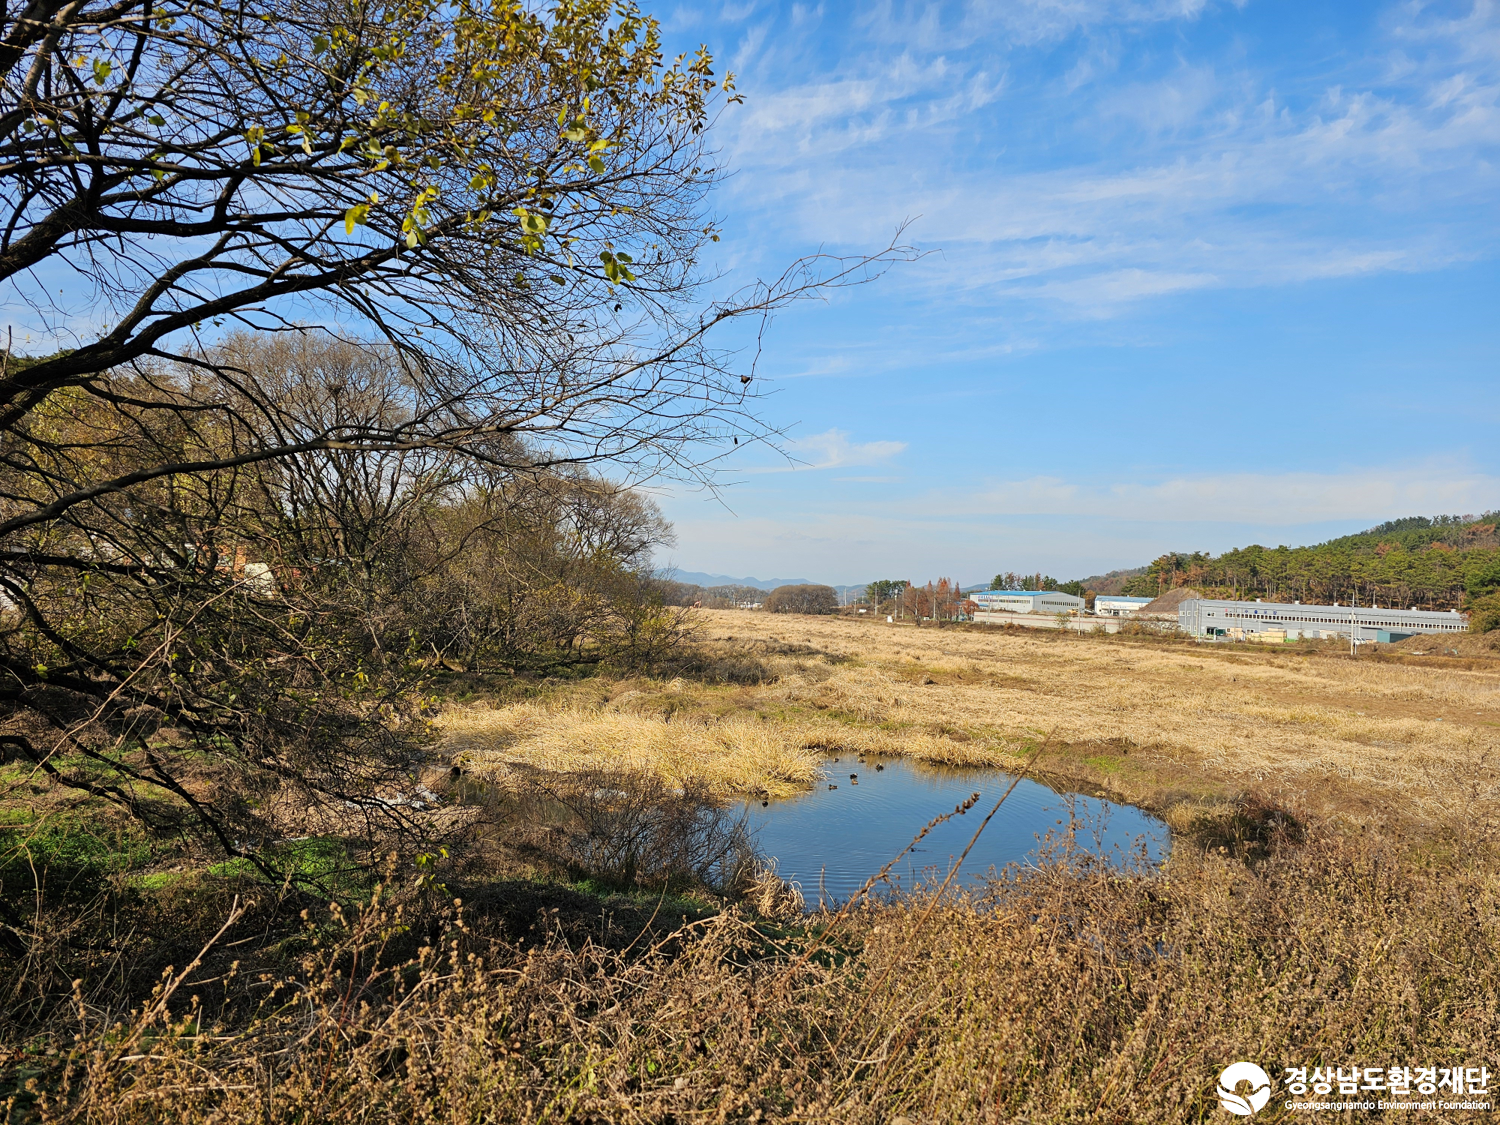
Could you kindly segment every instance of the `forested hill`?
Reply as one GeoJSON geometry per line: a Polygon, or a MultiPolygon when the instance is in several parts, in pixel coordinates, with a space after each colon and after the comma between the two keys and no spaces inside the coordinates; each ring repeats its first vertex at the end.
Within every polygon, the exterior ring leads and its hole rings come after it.
{"type": "Polygon", "coordinates": [[[1492,602],[1500,604],[1500,511],[1477,517],[1411,517],[1388,522],[1359,533],[1304,547],[1250,545],[1215,556],[1204,553],[1167,553],[1153,562],[1144,573],[1125,582],[1125,593],[1151,597],[1180,586],[1192,586],[1212,597],[1256,597],[1272,601],[1337,602],[1443,609],[1485,610],[1492,602]]]}

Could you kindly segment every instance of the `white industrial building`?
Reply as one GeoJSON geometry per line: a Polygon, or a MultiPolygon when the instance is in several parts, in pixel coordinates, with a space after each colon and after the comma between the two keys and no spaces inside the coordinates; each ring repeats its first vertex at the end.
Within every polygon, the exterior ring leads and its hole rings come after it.
{"type": "Polygon", "coordinates": [[[1121,617],[1133,616],[1154,599],[1150,598],[1119,595],[1105,595],[1101,594],[1096,596],[1093,612],[1098,616],[1121,617]]]}
{"type": "Polygon", "coordinates": [[[1243,639],[1289,640],[1339,638],[1387,643],[1422,634],[1462,632],[1467,629],[1467,619],[1456,611],[1436,611],[1381,609],[1370,607],[1313,605],[1197,599],[1188,599],[1179,606],[1179,627],[1189,635],[1243,639]]]}
{"type": "Polygon", "coordinates": [[[1085,604],[1083,598],[1056,591],[987,591],[968,595],[969,599],[975,602],[979,613],[998,613],[1077,614],[1082,612],[1085,604]]]}

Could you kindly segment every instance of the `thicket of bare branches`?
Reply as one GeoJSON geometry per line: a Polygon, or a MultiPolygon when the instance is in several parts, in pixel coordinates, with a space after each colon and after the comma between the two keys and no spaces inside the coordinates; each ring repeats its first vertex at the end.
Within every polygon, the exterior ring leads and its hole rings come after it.
{"type": "Polygon", "coordinates": [[[417,676],[424,667],[641,657],[672,639],[639,563],[667,531],[650,505],[597,474],[635,481],[666,471],[704,480],[729,437],[767,437],[753,416],[754,382],[708,341],[713,326],[874,275],[901,250],[870,259],[814,258],[724,300],[709,300],[698,257],[715,233],[703,201],[716,176],[704,131],[734,92],[706,54],[664,61],[657,24],[627,4],[563,0],[544,11],[509,5],[171,0],[153,6],[41,0],[0,14],[0,272],[9,304],[63,346],[49,357],[0,363],[0,744],[60,784],[118,803],[156,830],[190,833],[228,854],[254,856],[260,839],[350,826],[377,843],[420,826],[396,795],[410,784],[426,730],[417,676]]]}
{"type": "Polygon", "coordinates": [[[765,599],[764,606],[767,612],[779,613],[828,614],[836,612],[838,605],[838,596],[831,586],[817,584],[777,586],[765,599]]]}
{"type": "MultiPolygon", "coordinates": [[[[381,452],[317,449],[212,471],[159,477],[99,497],[35,532],[0,580],[13,605],[0,632],[0,654],[14,681],[28,675],[34,682],[14,692],[2,744],[63,785],[121,804],[152,829],[195,835],[220,851],[257,858],[265,841],[312,832],[356,835],[370,843],[415,845],[443,829],[405,802],[426,741],[421,677],[436,666],[474,668],[647,658],[677,635],[642,566],[669,530],[649,501],[576,468],[501,468],[458,451],[421,447],[381,452]]],[[[14,448],[31,463],[2,477],[9,492],[43,504],[50,481],[127,475],[135,464],[226,459],[277,424],[330,424],[372,429],[397,425],[405,409],[405,374],[390,349],[295,338],[235,338],[204,356],[207,363],[238,370],[240,394],[206,405],[200,366],[170,365],[112,381],[115,403],[74,392],[53,397],[45,439],[14,448]],[[131,404],[149,397],[174,409],[142,409],[131,404]]],[[[525,451],[512,439],[504,456],[524,467],[525,451]]]]}

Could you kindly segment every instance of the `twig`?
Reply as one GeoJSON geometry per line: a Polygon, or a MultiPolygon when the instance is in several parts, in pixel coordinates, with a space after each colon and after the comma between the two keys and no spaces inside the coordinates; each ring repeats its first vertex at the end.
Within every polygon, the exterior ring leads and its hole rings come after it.
{"type": "MultiPolygon", "coordinates": [[[[209,939],[186,968],[172,979],[151,1008],[137,1019],[135,1028],[104,1066],[110,1066],[134,1058],[146,1057],[131,1054],[150,1025],[164,1012],[168,1002],[177,989],[195,972],[211,949],[245,912],[240,903],[240,896],[236,895],[227,918],[214,936],[209,939]]],[[[73,1120],[88,1108],[87,1104],[81,1102],[69,1115],[67,1120],[73,1120]]]]}

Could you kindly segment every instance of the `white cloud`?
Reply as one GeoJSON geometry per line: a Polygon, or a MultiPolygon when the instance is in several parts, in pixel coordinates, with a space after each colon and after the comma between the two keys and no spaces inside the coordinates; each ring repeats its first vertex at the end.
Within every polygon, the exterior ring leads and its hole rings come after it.
{"type": "Polygon", "coordinates": [[[793,444],[794,455],[811,459],[808,467],[820,469],[878,465],[903,452],[908,443],[900,441],[875,441],[860,443],[850,442],[848,432],[833,428],[824,432],[797,439],[793,444]]]}
{"type": "Polygon", "coordinates": [[[937,511],[975,516],[1048,515],[1154,521],[1206,521],[1279,526],[1348,519],[1383,520],[1394,514],[1474,513],[1500,508],[1500,478],[1447,461],[1431,461],[1419,464],[1353,469],[1338,473],[1248,473],[1183,476],[1151,481],[1074,482],[1048,477],[995,482],[937,511]]]}
{"type": "Polygon", "coordinates": [[[872,466],[882,464],[907,449],[907,442],[889,441],[851,442],[847,432],[834,428],[786,442],[788,451],[796,463],[790,465],[749,468],[740,471],[753,475],[757,474],[872,466]]]}

